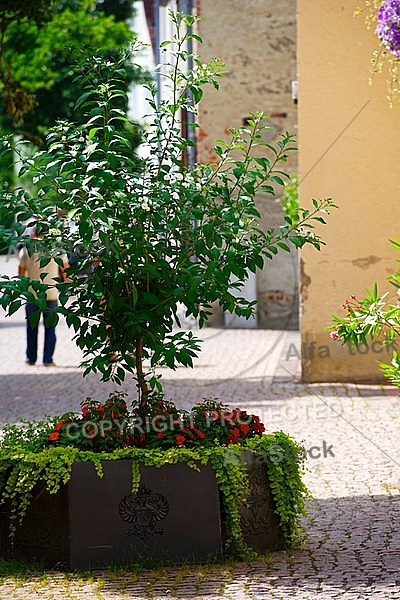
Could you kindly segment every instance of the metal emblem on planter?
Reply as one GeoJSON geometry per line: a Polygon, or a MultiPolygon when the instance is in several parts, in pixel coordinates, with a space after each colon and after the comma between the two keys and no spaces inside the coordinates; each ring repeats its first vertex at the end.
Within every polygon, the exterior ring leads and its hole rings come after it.
{"type": "Polygon", "coordinates": [[[168,514],[169,510],[168,498],[141,485],[137,493],[125,496],[121,501],[119,507],[119,514],[123,520],[133,524],[133,529],[126,531],[127,535],[135,535],[146,542],[153,534],[162,534],[164,530],[156,527],[157,522],[165,518],[168,514]]]}

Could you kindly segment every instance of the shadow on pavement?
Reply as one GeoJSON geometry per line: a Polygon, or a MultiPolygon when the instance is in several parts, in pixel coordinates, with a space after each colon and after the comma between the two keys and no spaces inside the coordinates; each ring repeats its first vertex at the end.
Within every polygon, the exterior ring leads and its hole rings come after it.
{"type": "MultiPolygon", "coordinates": [[[[21,418],[40,418],[45,414],[59,414],[72,410],[79,410],[79,403],[88,396],[104,401],[111,392],[118,390],[126,391],[131,399],[136,397],[136,382],[132,379],[127,379],[121,387],[112,382],[100,382],[98,375],[90,374],[83,378],[81,369],[69,366],[65,367],[61,365],[50,369],[40,365],[33,367],[22,365],[22,370],[16,373],[0,375],[0,421],[4,422],[21,418]]],[[[217,398],[228,405],[241,406],[251,409],[266,407],[275,404],[299,400],[312,396],[317,402],[320,394],[318,387],[314,392],[300,384],[281,383],[261,378],[247,379],[207,380],[199,379],[193,380],[171,379],[163,376],[162,381],[166,397],[172,399],[179,407],[188,409],[205,398],[217,398]]],[[[324,396],[329,396],[328,390],[324,390],[324,396]]]]}

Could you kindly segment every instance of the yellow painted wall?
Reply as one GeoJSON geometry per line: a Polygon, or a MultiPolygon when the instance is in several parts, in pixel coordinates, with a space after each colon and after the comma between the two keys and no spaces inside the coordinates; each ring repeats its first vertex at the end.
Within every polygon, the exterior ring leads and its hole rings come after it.
{"type": "Polygon", "coordinates": [[[389,238],[400,237],[400,103],[391,109],[386,98],[386,77],[377,75],[371,88],[368,83],[372,52],[377,46],[377,39],[373,31],[367,30],[362,16],[354,17],[353,13],[363,0],[326,0],[317,3],[313,0],[298,0],[299,163],[300,177],[300,201],[304,206],[313,197],[332,197],[339,207],[320,230],[327,244],[320,253],[308,248],[302,250],[301,329],[303,352],[303,380],[308,381],[377,381],[382,379],[376,360],[388,360],[388,352],[350,355],[349,350],[334,350],[325,328],[330,325],[332,313],[343,315],[342,304],[352,293],[364,298],[364,290],[377,280],[382,290],[390,289],[385,280],[398,266],[395,261],[399,257],[388,242],[389,238]],[[315,349],[309,352],[312,341],[315,349]]]}

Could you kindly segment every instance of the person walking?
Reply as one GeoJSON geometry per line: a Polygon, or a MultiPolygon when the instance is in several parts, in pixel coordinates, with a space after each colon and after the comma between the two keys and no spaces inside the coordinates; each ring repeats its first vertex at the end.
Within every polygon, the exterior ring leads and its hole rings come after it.
{"type": "MultiPolygon", "coordinates": [[[[55,279],[58,278],[65,279],[64,274],[64,270],[68,265],[67,258],[62,256],[64,266],[62,269],[53,258],[45,267],[40,267],[40,260],[43,255],[42,253],[34,251],[34,243],[33,250],[25,245],[19,252],[19,260],[18,275],[29,277],[31,281],[40,281],[49,285],[46,296],[46,310],[43,311],[44,333],[43,365],[47,367],[55,366],[53,359],[56,343],[56,337],[55,326],[47,324],[47,320],[49,316],[58,304],[58,292],[55,279]]],[[[34,326],[31,321],[30,316],[40,309],[33,303],[27,302],[25,307],[26,313],[26,363],[29,365],[35,365],[37,360],[38,348],[38,340],[39,322],[34,326]]],[[[31,234],[32,239],[36,239],[36,233],[34,230],[31,234]]]]}

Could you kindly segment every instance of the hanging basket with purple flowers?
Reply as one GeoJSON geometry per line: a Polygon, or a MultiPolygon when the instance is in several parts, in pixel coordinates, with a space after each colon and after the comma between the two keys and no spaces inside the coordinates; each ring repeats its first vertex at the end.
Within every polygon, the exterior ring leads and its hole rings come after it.
{"type": "Polygon", "coordinates": [[[368,29],[374,30],[379,40],[379,48],[374,51],[371,59],[372,67],[370,81],[371,85],[374,74],[379,74],[386,73],[387,93],[387,98],[391,107],[395,98],[400,99],[400,74],[399,70],[400,58],[400,0],[365,0],[365,6],[356,10],[354,15],[364,14],[366,24],[368,29]]]}
{"type": "Polygon", "coordinates": [[[379,39],[382,45],[389,50],[389,52],[397,58],[400,58],[400,4],[399,0],[385,0],[378,10],[376,31],[379,39]]]}

